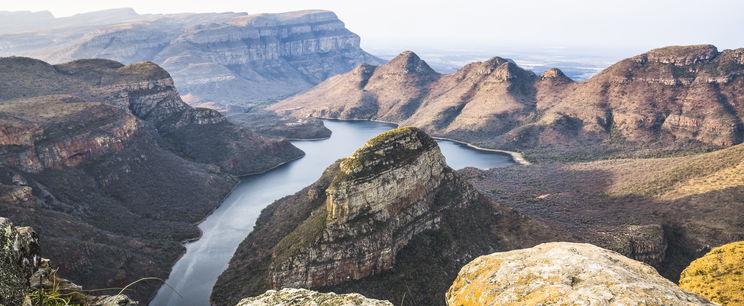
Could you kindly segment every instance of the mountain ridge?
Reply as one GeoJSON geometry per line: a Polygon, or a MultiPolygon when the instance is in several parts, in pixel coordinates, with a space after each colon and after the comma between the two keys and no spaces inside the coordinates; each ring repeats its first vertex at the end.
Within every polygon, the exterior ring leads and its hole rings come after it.
{"type": "Polygon", "coordinates": [[[452,138],[485,147],[512,150],[530,150],[537,155],[548,149],[559,151],[584,150],[599,156],[633,154],[634,149],[657,152],[674,151],[690,151],[726,147],[744,141],[744,94],[737,89],[744,80],[744,49],[718,51],[713,45],[694,45],[659,48],[618,62],[586,81],[575,82],[557,69],[548,70],[538,76],[506,59],[495,57],[487,61],[472,63],[453,73],[432,78],[418,85],[400,79],[375,76],[377,70],[392,70],[407,77],[417,76],[392,64],[411,56],[405,52],[389,63],[378,67],[360,66],[352,72],[328,80],[311,90],[268,107],[279,114],[300,117],[379,120],[420,127],[435,136],[452,138]],[[353,87],[360,70],[368,72],[370,81],[353,87]],[[382,110],[397,109],[392,113],[382,110]],[[384,81],[372,82],[376,78],[384,81]]]}

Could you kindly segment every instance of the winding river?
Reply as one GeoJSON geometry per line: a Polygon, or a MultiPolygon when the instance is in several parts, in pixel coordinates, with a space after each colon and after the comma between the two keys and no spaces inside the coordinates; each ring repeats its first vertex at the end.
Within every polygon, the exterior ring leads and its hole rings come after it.
{"type": "MultiPolygon", "coordinates": [[[[334,132],[329,139],[310,141],[293,141],[292,143],[304,151],[307,156],[277,168],[266,173],[242,178],[240,183],[216,210],[199,225],[203,235],[199,240],[186,244],[186,254],[173,266],[169,278],[165,281],[179,292],[180,296],[167,286],[161,287],[150,306],[166,306],[187,305],[204,306],[209,305],[209,298],[212,288],[218,277],[227,267],[230,259],[240,243],[251,231],[262,209],[277,199],[294,193],[317,180],[324,169],[338,159],[348,156],[372,137],[395,127],[390,124],[365,121],[345,121],[325,120],[325,125],[334,132]]],[[[462,144],[444,140],[438,140],[439,145],[449,165],[456,170],[469,166],[485,168],[513,165],[512,157],[505,154],[474,149],[462,144]]]]}

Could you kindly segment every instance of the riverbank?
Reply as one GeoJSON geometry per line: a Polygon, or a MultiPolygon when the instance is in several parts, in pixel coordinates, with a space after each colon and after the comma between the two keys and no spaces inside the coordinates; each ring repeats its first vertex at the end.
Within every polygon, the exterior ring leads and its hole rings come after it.
{"type": "MultiPolygon", "coordinates": [[[[449,141],[465,145],[469,147],[477,150],[500,153],[506,154],[511,156],[512,160],[516,163],[520,165],[527,166],[533,164],[528,160],[527,160],[521,152],[510,151],[506,150],[496,149],[481,147],[471,143],[465,141],[444,137],[432,135],[432,137],[436,139],[449,141]]],[[[323,120],[346,121],[367,121],[380,123],[389,124],[399,127],[399,124],[392,122],[383,121],[379,120],[365,119],[343,119],[320,117],[314,117],[323,120]]]]}

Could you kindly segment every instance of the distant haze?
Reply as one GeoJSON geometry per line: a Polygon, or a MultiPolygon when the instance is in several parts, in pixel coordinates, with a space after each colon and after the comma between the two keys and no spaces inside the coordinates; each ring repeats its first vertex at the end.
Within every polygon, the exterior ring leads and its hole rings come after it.
{"type": "Polygon", "coordinates": [[[350,29],[362,37],[362,47],[372,49],[400,49],[433,48],[453,50],[495,50],[506,47],[545,48],[577,48],[618,49],[637,53],[653,48],[668,45],[710,43],[722,49],[744,47],[744,0],[708,0],[704,1],[684,0],[614,0],[608,1],[586,0],[512,0],[508,1],[438,0],[415,1],[397,0],[352,1],[344,0],[271,0],[257,1],[235,0],[105,0],[29,0],[25,1],[2,1],[0,10],[11,11],[26,10],[35,11],[48,10],[58,17],[68,16],[79,13],[112,8],[131,7],[141,14],[164,13],[243,11],[251,13],[278,12],[307,9],[326,9],[335,11],[350,29]]]}

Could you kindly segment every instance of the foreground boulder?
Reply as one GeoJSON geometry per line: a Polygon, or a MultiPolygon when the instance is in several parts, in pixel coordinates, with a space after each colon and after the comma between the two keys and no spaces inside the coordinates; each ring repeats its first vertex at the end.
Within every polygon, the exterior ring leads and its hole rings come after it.
{"type": "Polygon", "coordinates": [[[604,305],[609,303],[627,305],[695,305],[712,304],[704,298],[684,290],[659,275],[651,266],[625,257],[617,253],[588,244],[559,242],[541,244],[532,248],[492,254],[480,257],[463,267],[446,295],[448,305],[475,305],[530,304],[581,304],[604,305]]]}
{"type": "Polygon", "coordinates": [[[682,288],[701,295],[717,303],[724,304],[737,305],[744,304],[744,241],[739,241],[715,248],[704,256],[692,262],[681,274],[679,284],[682,288]]]}
{"type": "Polygon", "coordinates": [[[387,301],[371,299],[365,297],[359,294],[347,294],[321,293],[305,289],[297,289],[288,288],[278,291],[274,290],[270,290],[259,296],[241,300],[236,306],[271,306],[275,305],[294,306],[305,306],[309,305],[328,306],[392,306],[393,304],[387,301]]]}

